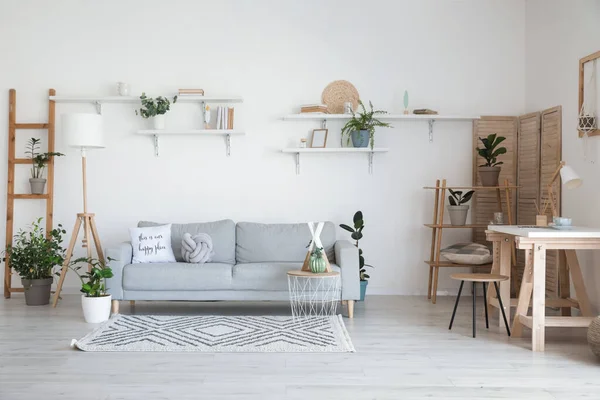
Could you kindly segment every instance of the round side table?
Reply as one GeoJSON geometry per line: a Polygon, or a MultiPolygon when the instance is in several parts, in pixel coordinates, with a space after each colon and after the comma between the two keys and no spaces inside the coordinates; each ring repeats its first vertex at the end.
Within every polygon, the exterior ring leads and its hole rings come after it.
{"type": "Polygon", "coordinates": [[[287,271],[288,284],[292,315],[294,319],[303,317],[326,316],[336,315],[337,306],[341,299],[341,284],[339,272],[314,273],[307,271],[297,270],[287,271]]]}

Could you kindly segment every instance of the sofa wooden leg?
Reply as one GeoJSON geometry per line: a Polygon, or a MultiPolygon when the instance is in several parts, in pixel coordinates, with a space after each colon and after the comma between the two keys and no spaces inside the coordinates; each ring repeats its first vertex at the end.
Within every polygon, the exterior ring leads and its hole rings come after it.
{"type": "Polygon", "coordinates": [[[355,300],[347,300],[348,312],[348,317],[352,319],[353,318],[354,310],[354,306],[355,300]]]}
{"type": "Polygon", "coordinates": [[[134,307],[135,305],[135,300],[130,300],[130,302],[129,302],[131,307],[134,307]]]}
{"type": "Polygon", "coordinates": [[[119,301],[117,300],[112,300],[111,305],[111,310],[112,314],[119,314],[119,301]]]}

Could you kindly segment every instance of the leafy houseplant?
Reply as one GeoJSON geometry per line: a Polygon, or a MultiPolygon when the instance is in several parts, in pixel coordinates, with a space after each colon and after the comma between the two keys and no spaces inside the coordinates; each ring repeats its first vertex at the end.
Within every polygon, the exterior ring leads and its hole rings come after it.
{"type": "Polygon", "coordinates": [[[448,198],[450,205],[447,206],[450,217],[451,223],[454,226],[463,226],[465,225],[469,208],[469,205],[466,205],[471,199],[475,191],[472,190],[465,193],[461,191],[454,191],[451,189],[449,189],[450,195],[448,198]]]}
{"type": "Polygon", "coordinates": [[[78,276],[81,279],[82,305],[85,321],[89,323],[98,323],[108,320],[110,315],[111,303],[111,295],[107,293],[106,284],[106,278],[113,278],[113,273],[110,267],[107,267],[104,261],[96,259],[83,257],[72,261],[69,266],[78,276]],[[90,266],[89,271],[80,274],[81,262],[90,266]]]}
{"type": "MultiPolygon", "coordinates": [[[[165,129],[165,115],[170,109],[171,102],[166,97],[160,96],[154,99],[146,96],[144,91],[140,97],[142,106],[140,109],[135,111],[137,115],[141,115],[144,119],[153,118],[154,128],[157,129],[165,129]]],[[[177,101],[177,96],[174,96],[172,101],[174,105],[177,101]]]]}
{"type": "Polygon", "coordinates": [[[323,257],[323,248],[316,248],[312,250],[309,263],[311,272],[316,273],[325,273],[327,265],[325,260],[323,257]]]}
{"type": "Polygon", "coordinates": [[[352,117],[345,125],[342,129],[342,141],[345,135],[349,146],[351,138],[354,147],[366,147],[370,144],[372,150],[374,146],[374,136],[376,127],[391,127],[391,124],[383,122],[374,117],[377,115],[387,114],[387,111],[378,110],[374,110],[372,103],[369,101],[370,110],[368,112],[360,99],[359,104],[362,109],[362,112],[356,113],[352,110],[352,117]]]}
{"type": "MultiPolygon", "coordinates": [[[[364,221],[362,211],[357,211],[353,217],[353,228],[345,224],[340,224],[341,228],[351,233],[351,238],[355,241],[355,245],[358,249],[359,244],[359,240],[363,238],[364,221]]],[[[364,258],[362,249],[359,248],[359,269],[361,288],[361,296],[360,300],[363,301],[366,293],[366,288],[368,284],[368,280],[370,277],[366,272],[366,267],[374,267],[371,265],[365,264],[365,260],[364,258]]]]}
{"type": "Polygon", "coordinates": [[[41,139],[30,138],[27,144],[25,153],[28,155],[32,162],[31,177],[29,180],[32,194],[43,194],[46,181],[47,180],[42,176],[48,162],[52,156],[64,156],[64,154],[57,152],[51,152],[39,153],[41,139]]]}
{"type": "Polygon", "coordinates": [[[497,134],[491,134],[485,138],[478,138],[484,146],[481,148],[477,147],[478,155],[485,159],[486,163],[479,166],[479,173],[481,180],[483,186],[498,186],[498,179],[501,169],[499,166],[503,164],[503,162],[497,160],[498,156],[506,153],[507,149],[504,147],[498,147],[506,138],[501,136],[497,136],[497,134]]]}
{"type": "Polygon", "coordinates": [[[29,231],[20,230],[14,237],[14,244],[7,247],[5,254],[10,266],[21,276],[21,280],[25,290],[26,305],[45,305],[49,303],[51,285],[53,281],[53,269],[64,262],[65,250],[61,245],[62,241],[62,235],[66,233],[60,224],[46,236],[41,225],[42,217],[33,222],[29,231]]]}

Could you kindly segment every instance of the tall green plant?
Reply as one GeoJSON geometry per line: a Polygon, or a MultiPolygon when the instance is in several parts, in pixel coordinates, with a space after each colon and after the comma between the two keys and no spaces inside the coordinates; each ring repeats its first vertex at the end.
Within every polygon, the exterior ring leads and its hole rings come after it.
{"type": "Polygon", "coordinates": [[[497,156],[507,153],[507,149],[504,147],[498,147],[506,138],[501,136],[497,136],[497,134],[491,134],[485,138],[479,138],[483,145],[483,148],[477,148],[478,154],[487,161],[487,162],[479,167],[493,167],[498,166],[503,164],[503,162],[497,162],[497,156]]]}
{"type": "Polygon", "coordinates": [[[42,217],[32,223],[29,231],[21,230],[14,237],[14,244],[6,248],[5,253],[10,265],[23,279],[44,279],[52,277],[54,267],[61,265],[64,261],[66,250],[61,246],[62,242],[62,235],[66,233],[60,224],[46,236],[41,225],[42,217]]]}
{"type": "Polygon", "coordinates": [[[84,293],[87,297],[103,297],[107,295],[106,284],[106,278],[113,278],[113,273],[110,267],[107,267],[104,261],[92,258],[81,257],[69,263],[69,268],[73,270],[79,277],[82,285],[80,292],[84,293]],[[88,272],[82,273],[78,272],[84,266],[91,266],[88,272]],[[86,263],[83,265],[78,265],[82,263],[86,263]]]}
{"type": "MultiPolygon", "coordinates": [[[[343,229],[351,233],[351,238],[355,241],[355,245],[358,249],[360,239],[364,238],[363,237],[364,222],[363,215],[361,211],[357,211],[353,217],[353,228],[348,225],[344,224],[338,225],[343,229]]],[[[369,267],[373,268],[373,266],[365,263],[362,249],[359,248],[359,263],[360,281],[367,281],[370,277],[366,272],[366,268],[364,267],[369,267]]]]}
{"type": "Polygon", "coordinates": [[[355,131],[367,130],[369,133],[371,150],[374,146],[374,135],[376,127],[391,127],[391,124],[383,122],[374,117],[377,115],[387,114],[387,112],[382,110],[374,110],[372,103],[369,101],[370,110],[367,111],[362,101],[359,100],[359,105],[363,111],[355,114],[352,110],[352,119],[349,120],[342,129],[342,137],[346,136],[348,145],[350,143],[351,133],[355,131]]]}
{"type": "Polygon", "coordinates": [[[30,157],[32,163],[31,178],[38,179],[43,178],[43,172],[46,167],[47,163],[52,156],[64,156],[64,154],[57,152],[51,152],[39,153],[41,139],[30,138],[27,143],[26,149],[25,153],[30,157]]]}
{"type": "MultiPolygon", "coordinates": [[[[171,102],[165,97],[161,96],[157,97],[156,99],[147,97],[144,91],[140,97],[142,105],[140,109],[135,111],[136,115],[140,115],[144,118],[148,118],[160,115],[166,114],[170,110],[170,106],[171,102]]],[[[178,96],[174,96],[172,102],[176,103],[178,96]]]]}

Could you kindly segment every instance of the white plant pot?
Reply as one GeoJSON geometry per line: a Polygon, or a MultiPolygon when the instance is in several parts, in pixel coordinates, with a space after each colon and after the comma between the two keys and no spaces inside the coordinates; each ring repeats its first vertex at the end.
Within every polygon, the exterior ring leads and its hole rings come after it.
{"type": "Polygon", "coordinates": [[[165,128],[165,124],[166,116],[165,114],[161,114],[153,117],[152,116],[153,125],[155,130],[164,130],[165,128]]]}
{"type": "Polygon", "coordinates": [[[88,323],[100,323],[108,320],[110,316],[111,304],[111,295],[100,297],[87,297],[84,295],[82,295],[82,307],[85,320],[88,323]]]}

